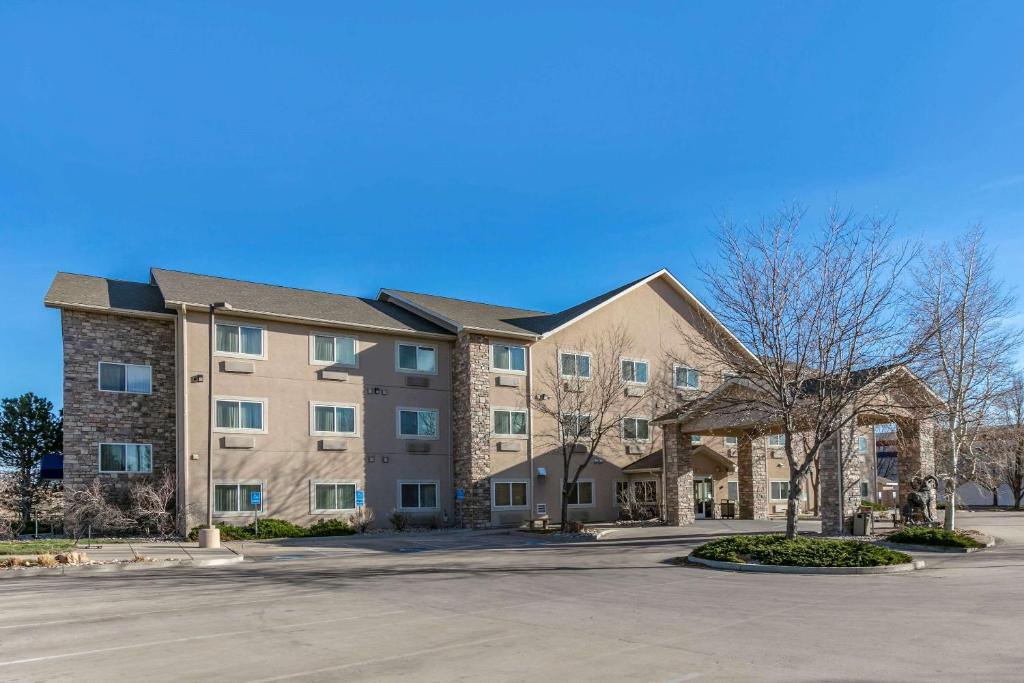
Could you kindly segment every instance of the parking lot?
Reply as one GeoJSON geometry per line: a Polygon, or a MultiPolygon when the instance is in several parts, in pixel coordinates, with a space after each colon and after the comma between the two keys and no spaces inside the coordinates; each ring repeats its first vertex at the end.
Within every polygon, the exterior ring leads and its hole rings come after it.
{"type": "Polygon", "coordinates": [[[775,523],[705,522],[683,530],[653,529],[615,532],[599,542],[562,544],[517,534],[466,532],[245,545],[246,563],[218,569],[172,569],[76,577],[21,578],[0,582],[0,680],[300,681],[359,680],[623,680],[1020,680],[1024,567],[1024,515],[1007,513],[964,514],[964,523],[1005,539],[999,546],[968,556],[922,554],[929,568],[911,574],[843,577],[735,574],[666,564],[707,538],[727,531],[776,528],[775,523]]]}

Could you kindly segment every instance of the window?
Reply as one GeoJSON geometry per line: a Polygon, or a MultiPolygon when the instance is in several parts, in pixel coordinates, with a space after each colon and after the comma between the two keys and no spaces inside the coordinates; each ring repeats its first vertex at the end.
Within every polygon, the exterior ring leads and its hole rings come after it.
{"type": "Polygon", "coordinates": [[[263,512],[264,497],[261,483],[230,483],[226,484],[214,484],[214,512],[220,514],[263,512]],[[260,506],[252,506],[251,497],[252,492],[260,492],[260,506]]]}
{"type": "Polygon", "coordinates": [[[259,327],[224,323],[216,323],[216,351],[221,354],[227,354],[255,358],[263,358],[263,328],[259,327]]]}
{"type": "Polygon", "coordinates": [[[492,507],[496,509],[505,508],[524,508],[528,507],[527,498],[527,481],[510,481],[506,482],[498,481],[492,483],[492,507]]]}
{"type": "Polygon", "coordinates": [[[589,354],[585,354],[572,352],[564,352],[560,354],[560,368],[562,377],[570,378],[589,379],[591,375],[590,368],[590,358],[589,354]]]}
{"type": "Polygon", "coordinates": [[[313,513],[344,510],[356,510],[355,500],[356,483],[323,482],[315,482],[314,490],[313,513]]]}
{"type": "Polygon", "coordinates": [[[648,381],[648,363],[645,361],[626,359],[621,360],[621,377],[623,381],[638,384],[646,384],[648,381]]]}
{"type": "Polygon", "coordinates": [[[152,387],[152,368],[148,365],[141,365],[106,362],[99,362],[99,389],[103,391],[115,392],[149,394],[152,387]]]}
{"type": "Polygon", "coordinates": [[[858,452],[861,454],[867,454],[868,450],[868,441],[867,437],[863,436],[859,436],[857,440],[858,446],[858,452]]]}
{"type": "Polygon", "coordinates": [[[525,411],[520,410],[499,408],[492,411],[492,418],[493,434],[500,436],[527,436],[527,415],[525,411]]]}
{"type": "Polygon", "coordinates": [[[408,343],[400,343],[396,345],[397,365],[398,370],[406,372],[414,372],[436,374],[436,350],[433,346],[408,343]]]}
{"type": "Polygon", "coordinates": [[[739,496],[738,485],[738,481],[734,480],[727,481],[727,499],[732,501],[738,500],[739,496]]]}
{"type": "Polygon", "coordinates": [[[356,435],[357,431],[356,424],[356,407],[349,405],[317,404],[312,404],[313,420],[311,427],[311,434],[316,435],[324,434],[329,435],[339,434],[356,435]]]}
{"type": "Polygon", "coordinates": [[[776,480],[770,481],[770,498],[773,500],[788,500],[790,486],[788,481],[776,480]]]}
{"type": "Polygon", "coordinates": [[[438,482],[399,482],[399,510],[425,510],[438,508],[438,482]]]}
{"type": "Polygon", "coordinates": [[[657,486],[656,481],[652,480],[631,481],[633,482],[621,481],[615,482],[615,498],[617,506],[625,504],[624,496],[628,486],[632,484],[632,491],[637,503],[653,505],[657,503],[657,486]]]}
{"type": "Polygon", "coordinates": [[[695,435],[691,435],[691,445],[696,445],[701,444],[702,440],[702,436],[694,434],[695,435]]]}
{"type": "Polygon", "coordinates": [[[591,416],[587,415],[563,415],[562,419],[564,436],[566,439],[571,440],[578,438],[589,438],[591,434],[591,416]]]}
{"type": "Polygon", "coordinates": [[[622,425],[622,438],[627,440],[646,441],[650,441],[650,424],[648,419],[632,417],[623,418],[622,425]]]}
{"type": "Polygon", "coordinates": [[[674,367],[674,387],[682,389],[698,389],[700,376],[699,370],[678,365],[674,367]]]}
{"type": "Polygon", "coordinates": [[[264,432],[264,422],[263,418],[264,406],[263,402],[258,400],[234,399],[216,399],[216,429],[220,431],[255,432],[264,432]]]}
{"type": "Polygon", "coordinates": [[[724,439],[724,443],[726,447],[738,447],[738,438],[734,436],[725,436],[724,439]]]}
{"type": "Polygon", "coordinates": [[[770,448],[781,448],[785,446],[786,440],[784,434],[772,434],[767,437],[767,446],[770,448]]]}
{"type": "Polygon", "coordinates": [[[513,372],[526,372],[526,351],[524,347],[501,344],[492,344],[492,369],[513,372]]]}
{"type": "Polygon", "coordinates": [[[340,365],[355,367],[357,363],[357,339],[347,336],[334,336],[315,334],[311,336],[312,360],[313,364],[340,365]]]}
{"type": "Polygon", "coordinates": [[[593,482],[589,480],[579,480],[568,494],[568,506],[594,506],[593,486],[593,482]]]}
{"type": "Polygon", "coordinates": [[[865,481],[860,481],[860,494],[861,498],[865,498],[865,499],[869,497],[869,484],[865,481]]]}
{"type": "Polygon", "coordinates": [[[401,438],[433,439],[438,437],[438,411],[409,408],[399,408],[398,413],[398,431],[401,438]]]}
{"type": "Polygon", "coordinates": [[[152,472],[152,446],[148,444],[114,443],[101,443],[100,448],[99,471],[112,473],[117,472],[133,472],[148,473],[152,472]]]}

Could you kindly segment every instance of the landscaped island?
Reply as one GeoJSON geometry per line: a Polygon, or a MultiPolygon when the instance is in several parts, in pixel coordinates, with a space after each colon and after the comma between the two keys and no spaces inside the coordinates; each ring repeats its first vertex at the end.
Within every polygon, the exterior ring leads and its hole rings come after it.
{"type": "Polygon", "coordinates": [[[887,537],[886,540],[892,543],[958,548],[978,549],[986,546],[966,533],[959,531],[951,532],[941,528],[921,527],[908,527],[887,537]]]}
{"type": "Polygon", "coordinates": [[[802,537],[789,539],[781,535],[768,535],[733,536],[716,540],[702,545],[692,552],[692,556],[712,561],[798,567],[871,567],[907,564],[913,561],[908,554],[860,541],[833,540],[802,537]]]}

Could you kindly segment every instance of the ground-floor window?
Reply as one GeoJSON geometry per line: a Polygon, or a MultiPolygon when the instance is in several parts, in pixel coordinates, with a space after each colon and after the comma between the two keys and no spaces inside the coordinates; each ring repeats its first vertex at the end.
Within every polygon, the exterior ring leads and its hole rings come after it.
{"type": "Polygon", "coordinates": [[[438,508],[438,482],[399,482],[399,510],[432,510],[438,508]]]}
{"type": "Polygon", "coordinates": [[[615,483],[616,504],[621,505],[631,502],[627,499],[628,486],[632,485],[632,493],[637,503],[644,504],[657,504],[657,485],[655,480],[621,481],[615,483]]]}
{"type": "Polygon", "coordinates": [[[347,482],[314,482],[314,512],[324,512],[356,509],[355,499],[356,489],[356,484],[347,482]]]}
{"type": "Polygon", "coordinates": [[[263,488],[261,483],[226,483],[214,485],[214,513],[238,513],[258,511],[263,512],[263,488]],[[259,492],[260,505],[252,505],[252,492],[259,492]]]}
{"type": "Polygon", "coordinates": [[[568,505],[573,506],[590,506],[594,505],[594,490],[593,481],[587,480],[588,481],[579,480],[568,494],[568,505]]]}
{"type": "Polygon", "coordinates": [[[148,444],[114,443],[104,443],[100,445],[100,457],[99,468],[101,472],[134,472],[147,473],[152,472],[152,446],[148,444]]]}
{"type": "Polygon", "coordinates": [[[790,488],[789,481],[779,480],[774,480],[770,482],[770,497],[774,500],[788,500],[790,488]]]}
{"type": "Polygon", "coordinates": [[[738,500],[739,496],[738,489],[738,481],[732,480],[727,482],[727,499],[732,501],[738,500]]]}
{"type": "Polygon", "coordinates": [[[504,508],[523,508],[527,507],[527,481],[496,481],[492,483],[492,507],[497,509],[504,508]]]}
{"type": "Polygon", "coordinates": [[[869,498],[869,484],[865,481],[860,481],[860,496],[863,498],[869,498]]]}

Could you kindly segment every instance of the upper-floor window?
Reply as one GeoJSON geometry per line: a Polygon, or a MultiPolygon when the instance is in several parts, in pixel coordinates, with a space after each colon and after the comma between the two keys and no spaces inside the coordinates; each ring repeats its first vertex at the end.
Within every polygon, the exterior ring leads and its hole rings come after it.
{"type": "Polygon", "coordinates": [[[700,374],[698,370],[693,368],[677,365],[674,368],[674,377],[673,379],[675,388],[688,389],[699,389],[700,374]]]}
{"type": "Polygon", "coordinates": [[[646,441],[650,441],[650,424],[648,419],[633,417],[627,417],[622,419],[622,438],[627,440],[646,441]]]}
{"type": "Polygon", "coordinates": [[[589,379],[591,375],[590,360],[590,354],[571,352],[562,352],[560,355],[560,370],[562,377],[573,378],[589,379]]]}
{"type": "Polygon", "coordinates": [[[492,412],[493,434],[500,436],[527,436],[527,413],[523,410],[499,408],[495,408],[492,412]]]}
{"type": "Polygon", "coordinates": [[[264,348],[263,337],[264,331],[263,327],[226,323],[216,323],[216,352],[223,354],[228,354],[254,358],[264,358],[264,348]]]}
{"type": "Polygon", "coordinates": [[[148,473],[152,472],[152,446],[148,444],[116,443],[100,443],[100,453],[99,468],[100,472],[131,472],[148,473]]]}
{"type": "Polygon", "coordinates": [[[335,364],[356,367],[357,340],[352,337],[315,334],[312,337],[312,350],[313,364],[335,364]]]}
{"type": "Polygon", "coordinates": [[[438,410],[407,408],[398,408],[398,432],[400,437],[405,438],[434,439],[438,437],[438,410]]]}
{"type": "Polygon", "coordinates": [[[868,440],[866,436],[859,436],[857,440],[859,454],[866,454],[868,451],[868,440]]]}
{"type": "Polygon", "coordinates": [[[319,404],[312,404],[313,420],[312,431],[314,435],[353,435],[357,434],[356,421],[356,407],[351,405],[319,404]]]}
{"type": "Polygon", "coordinates": [[[150,394],[152,389],[152,366],[109,362],[99,362],[99,389],[103,391],[116,392],[150,394]]]}
{"type": "Polygon", "coordinates": [[[492,344],[492,369],[513,372],[526,372],[526,347],[503,344],[492,344]]]}
{"type": "Polygon", "coordinates": [[[727,447],[736,447],[738,444],[738,438],[735,436],[724,436],[724,445],[727,447]]]}
{"type": "Polygon", "coordinates": [[[648,381],[648,365],[647,361],[624,359],[621,362],[621,377],[623,381],[638,384],[646,384],[648,381]]]}
{"type": "Polygon", "coordinates": [[[236,399],[216,399],[216,428],[221,431],[254,432],[264,432],[264,402],[260,400],[236,399]]]}
{"type": "Polygon", "coordinates": [[[767,446],[771,448],[780,448],[785,446],[785,434],[772,434],[767,436],[767,446]]]}
{"type": "Polygon", "coordinates": [[[570,414],[562,415],[562,424],[564,437],[569,440],[580,438],[589,438],[591,435],[591,425],[592,419],[590,415],[570,414]]]}
{"type": "Polygon", "coordinates": [[[400,343],[396,344],[397,366],[398,370],[406,372],[436,373],[436,347],[429,345],[410,343],[400,343]]]}
{"type": "Polygon", "coordinates": [[[691,445],[698,445],[702,443],[702,436],[700,435],[694,434],[692,435],[691,436],[691,445]]]}

